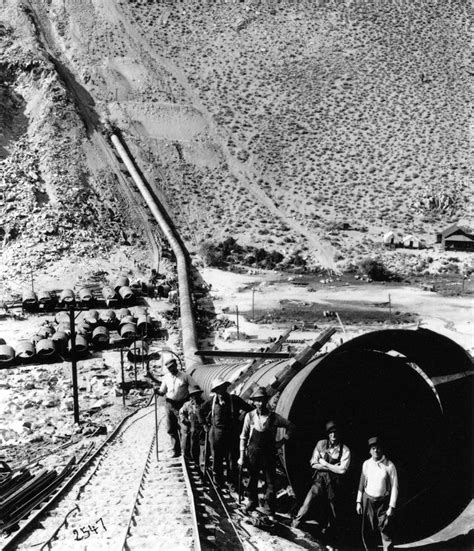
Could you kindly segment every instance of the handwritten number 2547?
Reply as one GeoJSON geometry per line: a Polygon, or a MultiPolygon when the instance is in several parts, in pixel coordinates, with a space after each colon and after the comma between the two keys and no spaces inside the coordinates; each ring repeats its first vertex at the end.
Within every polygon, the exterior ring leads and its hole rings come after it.
{"type": "Polygon", "coordinates": [[[79,528],[81,529],[82,535],[80,535],[79,531],[76,529],[73,530],[74,535],[76,540],[80,540],[89,538],[92,532],[96,534],[98,533],[98,529],[96,525],[100,522],[102,525],[103,530],[105,531],[107,530],[104,523],[102,518],[99,518],[93,526],[89,525],[88,528],[84,527],[79,528]]]}

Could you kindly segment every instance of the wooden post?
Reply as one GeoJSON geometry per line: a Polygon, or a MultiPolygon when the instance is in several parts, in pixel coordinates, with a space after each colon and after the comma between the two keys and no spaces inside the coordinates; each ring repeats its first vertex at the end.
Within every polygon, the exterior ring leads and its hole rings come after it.
{"type": "Polygon", "coordinates": [[[122,389],[122,396],[123,406],[127,405],[126,404],[125,393],[125,388],[124,369],[123,349],[124,348],[120,348],[120,357],[121,369],[122,389]]]}
{"type": "Polygon", "coordinates": [[[158,414],[157,397],[157,393],[155,388],[153,388],[154,394],[154,402],[155,422],[155,439],[156,451],[156,455],[157,463],[159,460],[159,453],[158,446],[159,448],[158,439],[158,425],[159,427],[158,418],[158,414]]]}
{"type": "Polygon", "coordinates": [[[338,313],[339,312],[335,312],[335,314],[338,320],[340,326],[344,334],[344,336],[346,339],[347,341],[347,334],[344,326],[338,313]]]}
{"type": "Polygon", "coordinates": [[[75,329],[74,308],[75,307],[71,306],[69,311],[70,323],[70,334],[71,348],[70,352],[71,356],[72,378],[73,382],[73,395],[74,417],[74,421],[77,425],[80,423],[79,414],[78,388],[76,355],[75,342],[75,329]]]}
{"type": "Polygon", "coordinates": [[[391,297],[389,293],[388,296],[389,312],[389,318],[391,324],[392,322],[392,314],[391,301],[391,297]]]}
{"type": "Polygon", "coordinates": [[[134,382],[135,390],[137,387],[137,369],[136,352],[137,348],[136,347],[136,341],[134,341],[134,382]]]}
{"type": "Polygon", "coordinates": [[[237,337],[238,341],[240,339],[239,328],[239,313],[238,306],[236,306],[236,319],[237,333],[237,337]]]}

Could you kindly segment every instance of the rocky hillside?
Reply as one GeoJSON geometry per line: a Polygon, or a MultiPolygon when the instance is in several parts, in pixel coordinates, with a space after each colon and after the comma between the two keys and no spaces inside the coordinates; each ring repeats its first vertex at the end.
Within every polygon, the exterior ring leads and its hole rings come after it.
{"type": "Polygon", "coordinates": [[[11,7],[2,14],[5,18],[0,27],[0,73],[3,81],[0,87],[0,117],[2,124],[0,134],[0,250],[2,257],[0,272],[7,291],[9,281],[29,279],[31,270],[43,270],[56,261],[66,257],[71,264],[79,259],[108,253],[121,244],[144,246],[143,229],[133,220],[130,206],[124,198],[115,174],[103,154],[91,140],[91,132],[67,83],[58,71],[58,62],[47,50],[27,12],[11,7]]]}
{"type": "Polygon", "coordinates": [[[381,234],[390,229],[403,233],[413,232],[431,242],[438,227],[466,216],[468,193],[468,80],[472,72],[467,61],[467,3],[459,1],[328,2],[251,0],[162,2],[141,0],[111,1],[38,0],[33,3],[7,0],[0,19],[1,131],[0,137],[1,173],[0,237],[3,241],[3,264],[19,270],[30,246],[41,265],[68,254],[106,253],[119,244],[142,249],[146,241],[119,184],[120,174],[107,156],[101,121],[107,120],[119,127],[148,180],[172,214],[189,247],[198,251],[204,242],[218,243],[231,236],[241,243],[280,252],[285,260],[298,253],[311,264],[335,267],[335,260],[346,260],[378,250],[381,234]]]}

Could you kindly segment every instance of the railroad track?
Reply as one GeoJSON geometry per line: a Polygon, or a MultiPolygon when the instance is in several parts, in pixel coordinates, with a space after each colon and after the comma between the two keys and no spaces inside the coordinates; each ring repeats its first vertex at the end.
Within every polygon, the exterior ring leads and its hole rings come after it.
{"type": "Polygon", "coordinates": [[[230,493],[217,487],[208,472],[204,477],[197,463],[187,460],[182,460],[189,483],[191,500],[194,505],[196,524],[199,540],[199,548],[205,551],[226,549],[247,551],[252,550],[258,551],[258,547],[252,542],[252,537],[245,527],[242,522],[242,514],[237,512],[239,507],[230,493]]]}
{"type": "MultiPolygon", "coordinates": [[[[154,408],[149,405],[124,419],[104,443],[95,449],[92,444],[78,461],[79,466],[72,474],[59,491],[47,498],[39,510],[34,512],[27,518],[19,522],[19,529],[7,538],[0,540],[2,550],[19,549],[30,549],[34,545],[42,546],[46,542],[51,548],[54,543],[71,523],[71,517],[80,517],[82,498],[82,494],[89,487],[93,487],[97,490],[98,485],[94,479],[101,480],[100,472],[106,472],[113,460],[114,454],[110,452],[126,445],[133,446],[133,438],[138,439],[148,427],[148,432],[154,435],[154,419],[152,415],[154,408]],[[42,529],[36,529],[40,520],[42,529]]],[[[77,535],[73,533],[68,536],[79,538],[82,534],[77,535]]],[[[106,491],[103,496],[108,496],[106,491]]]]}

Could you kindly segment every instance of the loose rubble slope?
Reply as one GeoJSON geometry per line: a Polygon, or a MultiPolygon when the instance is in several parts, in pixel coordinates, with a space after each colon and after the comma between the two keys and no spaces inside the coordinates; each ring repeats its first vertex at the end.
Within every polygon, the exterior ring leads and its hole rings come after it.
{"type": "Polygon", "coordinates": [[[0,93],[5,100],[0,106],[0,118],[6,122],[0,139],[0,241],[1,261],[0,270],[3,280],[3,292],[10,290],[16,281],[29,280],[31,270],[40,271],[67,257],[69,265],[77,261],[106,254],[123,246],[137,245],[142,248],[145,243],[142,227],[133,219],[131,209],[118,185],[116,176],[101,152],[93,147],[88,128],[64,80],[58,73],[55,61],[45,49],[25,12],[9,4],[3,14],[4,22],[0,27],[0,72],[3,78],[0,93]]]}

